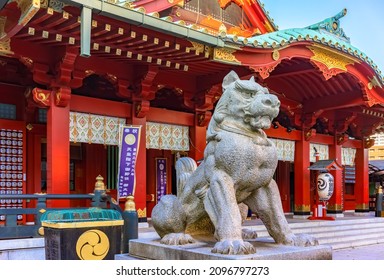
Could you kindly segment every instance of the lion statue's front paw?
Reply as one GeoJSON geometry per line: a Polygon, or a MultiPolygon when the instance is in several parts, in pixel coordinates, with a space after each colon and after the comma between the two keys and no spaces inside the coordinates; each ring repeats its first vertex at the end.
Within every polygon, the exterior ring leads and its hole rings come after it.
{"type": "Polygon", "coordinates": [[[305,234],[291,234],[293,235],[289,235],[283,244],[288,245],[298,246],[302,247],[315,246],[319,245],[319,243],[317,239],[309,235],[305,234]]]}
{"type": "Polygon", "coordinates": [[[256,253],[256,250],[254,246],[248,242],[246,242],[242,240],[225,240],[223,241],[217,242],[211,252],[213,253],[224,254],[233,255],[252,254],[256,253]]]}
{"type": "Polygon", "coordinates": [[[250,240],[248,239],[256,239],[258,236],[257,232],[254,230],[252,230],[244,228],[243,230],[242,228],[242,237],[244,240],[246,239],[250,240]]]}
{"type": "Polygon", "coordinates": [[[195,241],[189,234],[181,233],[170,233],[165,235],[164,235],[160,242],[161,244],[170,245],[183,245],[193,243],[195,243],[195,241]]]}

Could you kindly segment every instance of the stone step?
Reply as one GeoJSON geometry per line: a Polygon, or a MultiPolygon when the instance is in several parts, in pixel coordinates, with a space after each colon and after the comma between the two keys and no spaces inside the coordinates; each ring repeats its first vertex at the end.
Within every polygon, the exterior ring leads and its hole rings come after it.
{"type": "MultiPolygon", "coordinates": [[[[344,220],[328,221],[300,222],[290,223],[290,227],[295,234],[302,233],[310,234],[318,239],[320,245],[330,245],[334,250],[382,243],[384,243],[384,219],[380,218],[371,218],[367,219],[354,219],[344,220]]],[[[258,240],[266,240],[271,241],[272,239],[269,235],[264,225],[256,225],[254,226],[246,226],[246,228],[256,230],[258,233],[258,240]]]]}
{"type": "MultiPolygon", "coordinates": [[[[333,250],[337,250],[341,249],[350,248],[369,245],[384,243],[384,234],[377,235],[376,233],[372,234],[366,234],[359,236],[354,235],[350,236],[346,236],[345,238],[333,239],[335,238],[325,239],[319,239],[319,245],[322,245],[331,246],[333,250]]],[[[262,238],[257,238],[257,241],[264,242],[273,242],[272,238],[270,237],[260,237],[262,238]]]]}
{"type": "MultiPolygon", "coordinates": [[[[314,235],[318,233],[337,232],[356,230],[360,230],[376,228],[381,228],[384,232],[384,219],[381,219],[376,222],[368,219],[363,221],[361,220],[335,221],[326,221],[319,223],[310,223],[306,222],[300,223],[290,224],[291,229],[296,233],[305,233],[314,235]]],[[[264,225],[257,225],[255,226],[245,226],[244,228],[252,229],[257,231],[259,237],[269,236],[269,235],[264,225]]]]}
{"type": "Polygon", "coordinates": [[[384,236],[379,237],[381,238],[374,238],[376,237],[371,238],[359,239],[348,241],[335,242],[327,244],[325,244],[331,246],[333,250],[337,250],[341,249],[352,248],[362,246],[372,245],[377,244],[384,243],[384,236]]]}
{"type": "Polygon", "coordinates": [[[318,238],[320,244],[327,244],[339,242],[347,242],[357,240],[368,239],[372,239],[376,240],[376,239],[384,237],[384,232],[372,231],[368,231],[358,234],[354,232],[350,233],[345,231],[344,235],[332,236],[322,237],[318,238]]]}
{"type": "MultiPolygon", "coordinates": [[[[378,232],[376,233],[384,232],[384,224],[363,224],[361,225],[354,225],[332,226],[325,227],[305,228],[293,228],[292,231],[297,234],[299,233],[303,233],[312,235],[318,238],[322,237],[333,236],[341,236],[348,232],[348,233],[361,234],[372,232],[378,232]]],[[[257,231],[259,237],[265,237],[270,235],[265,228],[261,230],[257,231]]]]}

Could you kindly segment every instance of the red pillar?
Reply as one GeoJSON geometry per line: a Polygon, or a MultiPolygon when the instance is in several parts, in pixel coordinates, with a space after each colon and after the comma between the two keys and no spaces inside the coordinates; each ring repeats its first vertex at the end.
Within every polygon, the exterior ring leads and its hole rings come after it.
{"type": "MultiPolygon", "coordinates": [[[[328,203],[327,208],[327,213],[334,214],[338,217],[343,217],[343,189],[342,174],[342,170],[333,170],[329,172],[334,176],[334,190],[333,194],[328,203]]],[[[342,146],[337,144],[336,138],[334,145],[329,146],[329,159],[335,159],[335,162],[342,166],[342,146]]]]}
{"type": "Polygon", "coordinates": [[[356,201],[355,210],[356,213],[369,213],[369,185],[368,162],[368,149],[363,148],[359,148],[356,150],[355,165],[356,170],[355,197],[356,201]]]}
{"type": "Polygon", "coordinates": [[[190,146],[189,157],[193,158],[196,161],[202,160],[204,157],[204,150],[206,146],[206,128],[204,125],[203,127],[195,125],[195,126],[191,127],[190,130],[190,137],[192,144],[190,144],[190,146]]]}
{"type": "Polygon", "coordinates": [[[294,174],[294,186],[295,184],[294,193],[294,213],[295,217],[301,217],[305,218],[310,215],[310,209],[311,205],[310,198],[310,171],[308,168],[310,165],[310,145],[309,141],[305,141],[303,136],[301,141],[295,141],[295,151],[294,174]]]}
{"type": "Polygon", "coordinates": [[[209,111],[202,112],[200,111],[196,111],[194,121],[194,126],[190,127],[190,137],[191,141],[188,156],[192,158],[196,161],[202,160],[204,157],[204,152],[206,145],[206,135],[207,127],[209,123],[212,116],[209,111]]]}
{"type": "MultiPolygon", "coordinates": [[[[70,152],[69,129],[70,110],[68,105],[64,107],[60,107],[56,106],[54,98],[51,98],[51,103],[47,113],[47,193],[52,194],[69,194],[69,168],[70,152]]],[[[69,207],[70,205],[69,200],[56,200],[50,205],[53,207],[69,207]]]]}
{"type": "Polygon", "coordinates": [[[279,161],[276,170],[276,182],[278,186],[282,203],[284,213],[285,212],[289,212],[291,211],[290,206],[290,162],[279,161]]]}
{"type": "Polygon", "coordinates": [[[134,193],[136,207],[138,214],[139,222],[144,222],[147,220],[146,197],[146,181],[147,177],[146,170],[146,116],[137,117],[136,106],[132,106],[132,125],[136,126],[141,125],[141,131],[139,147],[139,151],[137,155],[136,164],[136,182],[135,195],[134,193]]]}

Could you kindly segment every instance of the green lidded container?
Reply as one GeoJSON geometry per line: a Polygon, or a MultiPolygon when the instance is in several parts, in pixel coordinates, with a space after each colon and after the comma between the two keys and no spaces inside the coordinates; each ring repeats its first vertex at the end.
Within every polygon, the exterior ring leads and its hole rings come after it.
{"type": "Polygon", "coordinates": [[[83,209],[68,209],[49,211],[42,214],[41,219],[42,226],[44,227],[45,247],[46,259],[53,260],[113,260],[115,254],[119,254],[121,250],[121,233],[124,222],[121,215],[118,211],[111,209],[94,208],[83,209]]]}

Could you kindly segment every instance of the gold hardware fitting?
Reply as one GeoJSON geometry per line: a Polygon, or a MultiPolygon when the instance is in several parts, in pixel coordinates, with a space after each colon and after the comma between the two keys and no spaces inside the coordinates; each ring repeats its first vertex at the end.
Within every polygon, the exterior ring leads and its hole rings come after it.
{"type": "Polygon", "coordinates": [[[134,198],[131,194],[130,196],[127,196],[126,199],[127,199],[125,203],[125,211],[136,211],[135,202],[134,203],[134,198]]]}
{"type": "Polygon", "coordinates": [[[96,177],[95,190],[105,190],[104,178],[100,175],[99,175],[96,177]]]}

